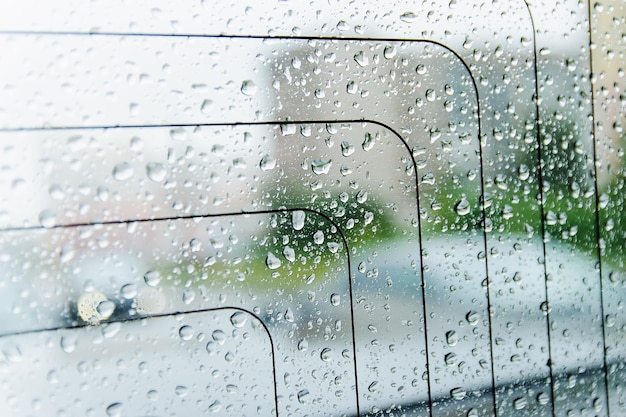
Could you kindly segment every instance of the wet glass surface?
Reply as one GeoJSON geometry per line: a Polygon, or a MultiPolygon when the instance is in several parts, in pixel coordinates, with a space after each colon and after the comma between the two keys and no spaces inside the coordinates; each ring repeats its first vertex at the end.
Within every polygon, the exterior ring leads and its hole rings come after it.
{"type": "MultiPolygon", "coordinates": [[[[243,379],[260,393],[253,399],[207,387],[199,400],[176,400],[189,414],[210,412],[269,415],[619,415],[623,405],[623,214],[623,6],[617,2],[461,2],[445,0],[413,4],[236,4],[200,2],[182,7],[163,2],[134,4],[22,3],[0,15],[0,41],[5,52],[0,95],[0,263],[0,318],[4,358],[2,383],[13,414],[40,414],[50,401],[65,409],[81,385],[68,374],[68,398],[52,390],[36,398],[11,387],[13,373],[26,385],[38,351],[57,356],[62,337],[83,341],[88,353],[65,352],[68,369],[83,361],[106,361],[102,372],[125,376],[107,350],[90,345],[111,326],[161,339],[183,358],[195,356],[190,341],[204,342],[240,308],[255,327],[239,341],[240,357],[259,357],[243,379]],[[171,323],[188,321],[210,329],[181,341],[171,323]],[[276,352],[252,351],[246,340],[256,348],[271,342],[276,352]],[[276,361],[274,384],[267,369],[269,355],[276,361]]],[[[135,409],[122,408],[130,379],[108,386],[107,400],[84,408],[111,415],[176,414],[184,410],[134,402],[135,409]]],[[[125,362],[160,351],[112,342],[125,362]]],[[[242,372],[220,354],[206,363],[232,375],[242,372]]],[[[185,376],[174,372],[165,383],[185,385],[185,376]]]]}

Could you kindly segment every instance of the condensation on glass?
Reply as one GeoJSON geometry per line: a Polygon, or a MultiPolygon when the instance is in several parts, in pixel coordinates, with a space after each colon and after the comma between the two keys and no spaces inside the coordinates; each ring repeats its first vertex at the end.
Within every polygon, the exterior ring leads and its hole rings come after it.
{"type": "Polygon", "coordinates": [[[518,416],[621,415],[626,409],[623,397],[624,192],[624,6],[617,2],[448,1],[344,4],[289,2],[260,4],[199,2],[185,5],[156,2],[85,4],[77,2],[11,5],[0,14],[0,39],[5,56],[0,71],[0,350],[0,410],[7,415],[295,415],[518,416]]]}

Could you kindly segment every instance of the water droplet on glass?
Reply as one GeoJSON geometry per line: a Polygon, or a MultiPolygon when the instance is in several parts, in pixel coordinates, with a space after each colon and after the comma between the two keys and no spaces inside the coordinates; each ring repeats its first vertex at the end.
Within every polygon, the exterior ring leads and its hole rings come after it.
{"type": "Polygon", "coordinates": [[[220,345],[222,345],[225,343],[226,339],[226,335],[224,331],[220,330],[214,330],[212,334],[212,339],[220,345]]]}
{"type": "Polygon", "coordinates": [[[204,114],[210,114],[213,108],[213,101],[208,99],[206,99],[202,102],[201,107],[201,112],[204,114]]]}
{"type": "Polygon", "coordinates": [[[327,362],[331,360],[332,358],[332,349],[330,348],[325,348],[321,350],[320,357],[323,361],[327,362]]]}
{"type": "Polygon", "coordinates": [[[56,222],[56,216],[55,214],[52,210],[46,209],[42,211],[41,211],[39,215],[39,222],[43,227],[48,228],[55,226],[56,222]]]}
{"type": "Polygon", "coordinates": [[[375,143],[375,140],[370,133],[366,133],[364,139],[362,143],[362,149],[366,151],[368,151],[372,149],[375,143]]]}
{"type": "Polygon", "coordinates": [[[77,344],[77,337],[74,335],[65,335],[61,337],[60,344],[62,350],[67,353],[71,353],[75,351],[77,344]]]}
{"type": "Polygon", "coordinates": [[[302,389],[304,390],[300,390],[297,394],[298,400],[301,404],[305,404],[308,402],[310,394],[308,390],[306,389],[302,389]]]}
{"type": "Polygon", "coordinates": [[[362,67],[368,66],[369,64],[369,58],[365,55],[363,51],[360,51],[354,55],[354,59],[357,64],[362,67]]]}
{"type": "Polygon", "coordinates": [[[349,156],[353,154],[355,150],[355,147],[350,143],[346,141],[342,141],[341,143],[341,147],[342,155],[345,157],[349,156]]]}
{"type": "Polygon", "coordinates": [[[179,385],[175,387],[175,392],[177,396],[181,397],[181,398],[186,396],[187,395],[189,390],[188,389],[187,387],[182,385],[179,385]]]}
{"type": "Polygon", "coordinates": [[[161,280],[161,276],[159,271],[154,270],[150,270],[144,274],[144,281],[148,286],[153,287],[157,286],[160,282],[161,280]]]}
{"type": "Polygon", "coordinates": [[[161,182],[165,179],[167,172],[164,166],[160,163],[155,162],[151,162],[146,165],[146,174],[152,181],[157,182],[161,182]]]}
{"type": "Polygon", "coordinates": [[[523,164],[518,168],[518,172],[519,178],[520,180],[524,181],[528,179],[530,175],[530,171],[528,166],[524,164],[523,164]]]}
{"type": "Polygon", "coordinates": [[[293,323],[295,320],[295,316],[293,311],[291,308],[287,308],[287,309],[284,315],[284,319],[288,322],[293,323]]]}
{"type": "Polygon", "coordinates": [[[324,233],[321,231],[316,231],[313,236],[313,239],[316,244],[322,244],[324,241],[324,233]]]}
{"type": "Polygon", "coordinates": [[[140,105],[137,103],[130,103],[129,106],[129,114],[132,116],[137,116],[139,113],[140,109],[140,105]]]}
{"type": "Polygon", "coordinates": [[[57,200],[61,200],[65,197],[65,193],[62,188],[62,187],[56,184],[49,186],[49,194],[52,199],[57,200]]]}
{"type": "Polygon", "coordinates": [[[412,23],[416,21],[417,17],[417,15],[413,12],[406,12],[400,15],[400,20],[407,23],[412,23]]]}
{"type": "Polygon", "coordinates": [[[108,319],[113,313],[115,309],[115,303],[109,300],[105,300],[105,301],[100,302],[96,308],[96,310],[100,317],[100,319],[108,319]]]}
{"type": "Polygon", "coordinates": [[[259,164],[260,167],[262,171],[268,171],[274,169],[276,165],[276,159],[268,155],[265,155],[261,160],[259,164]]]}
{"type": "Polygon", "coordinates": [[[281,266],[281,262],[273,253],[269,252],[266,258],[265,262],[267,267],[272,270],[279,268],[281,266]]]}
{"type": "Polygon", "coordinates": [[[474,311],[471,311],[467,313],[466,318],[467,322],[471,325],[473,326],[477,325],[480,319],[480,315],[478,313],[474,311]]]}
{"type": "Polygon", "coordinates": [[[129,179],[133,176],[134,172],[132,166],[127,162],[122,162],[115,165],[113,169],[112,174],[113,178],[118,181],[125,181],[129,179]]]}
{"type": "Polygon", "coordinates": [[[241,312],[235,312],[230,318],[231,323],[234,327],[239,328],[243,327],[246,324],[247,320],[247,316],[245,313],[241,312]]]}
{"type": "Polygon", "coordinates": [[[455,206],[455,210],[458,215],[463,216],[469,214],[471,208],[470,204],[468,200],[464,198],[462,198],[455,206]]]}
{"type": "Polygon", "coordinates": [[[340,305],[341,297],[339,294],[333,293],[330,297],[330,301],[333,306],[337,306],[340,305]]]}
{"type": "Polygon", "coordinates": [[[245,80],[244,82],[243,80],[241,87],[241,91],[244,95],[249,96],[253,96],[257,91],[257,87],[255,83],[253,81],[249,80],[245,80]]]}
{"type": "Polygon", "coordinates": [[[516,410],[521,410],[525,408],[528,404],[527,399],[523,397],[519,397],[521,398],[518,398],[513,401],[513,405],[516,410]]]}
{"type": "Polygon", "coordinates": [[[134,284],[126,284],[121,287],[120,292],[121,296],[126,299],[131,299],[137,296],[137,286],[134,284]]]}
{"type": "Polygon", "coordinates": [[[451,397],[456,400],[463,400],[466,396],[466,390],[460,387],[455,387],[457,388],[453,388],[450,392],[451,397]]]}
{"type": "Polygon", "coordinates": [[[346,88],[347,93],[352,94],[356,94],[358,90],[358,85],[356,82],[352,81],[351,81],[347,83],[346,88]]]}
{"type": "Polygon", "coordinates": [[[18,363],[22,361],[22,354],[20,348],[16,344],[7,344],[2,347],[2,353],[5,358],[8,362],[14,363],[18,363]]]}
{"type": "Polygon", "coordinates": [[[194,333],[194,329],[191,326],[185,325],[179,328],[179,335],[182,340],[187,341],[193,338],[194,333]]]}
{"type": "Polygon", "coordinates": [[[292,211],[292,225],[295,231],[296,230],[302,230],[305,224],[306,214],[303,210],[292,211]]]}
{"type": "Polygon", "coordinates": [[[170,135],[171,139],[178,141],[182,141],[186,139],[187,138],[187,134],[185,129],[183,128],[175,128],[170,130],[170,135]]]}
{"type": "Polygon", "coordinates": [[[308,348],[308,341],[305,339],[301,339],[298,343],[298,350],[301,351],[306,351],[308,348]]]}
{"type": "Polygon", "coordinates": [[[446,335],[446,341],[449,346],[454,346],[457,344],[458,340],[458,336],[456,332],[454,331],[447,331],[445,337],[446,335]]]}
{"type": "Polygon", "coordinates": [[[397,49],[396,49],[395,45],[389,45],[385,47],[384,52],[384,57],[387,59],[391,59],[395,57],[397,53],[397,49]]]}
{"type": "Polygon", "coordinates": [[[221,409],[221,403],[217,400],[214,401],[214,402],[209,405],[208,410],[213,413],[216,413],[220,411],[221,409]]]}
{"type": "Polygon", "coordinates": [[[292,248],[288,246],[285,246],[282,253],[289,262],[294,262],[296,258],[295,257],[295,250],[292,248]]]}
{"type": "Polygon", "coordinates": [[[457,355],[453,353],[449,353],[445,355],[444,360],[447,366],[452,366],[456,364],[457,360],[457,355]]]}
{"type": "Polygon", "coordinates": [[[187,305],[191,304],[194,301],[195,297],[195,292],[192,290],[186,290],[183,292],[182,299],[183,303],[187,305]]]}
{"type": "Polygon", "coordinates": [[[319,175],[323,174],[327,174],[329,172],[332,165],[332,160],[329,160],[317,159],[313,161],[312,160],[311,166],[314,173],[319,175]]]}
{"type": "Polygon", "coordinates": [[[294,124],[289,123],[291,124],[283,124],[279,125],[281,133],[283,136],[294,135],[297,131],[297,126],[294,124]]]}
{"type": "Polygon", "coordinates": [[[121,417],[122,413],[122,403],[111,403],[106,409],[106,413],[108,417],[121,417]]]}
{"type": "Polygon", "coordinates": [[[349,24],[345,21],[343,20],[341,20],[337,23],[336,28],[341,31],[346,31],[350,29],[350,28],[349,24]]]}

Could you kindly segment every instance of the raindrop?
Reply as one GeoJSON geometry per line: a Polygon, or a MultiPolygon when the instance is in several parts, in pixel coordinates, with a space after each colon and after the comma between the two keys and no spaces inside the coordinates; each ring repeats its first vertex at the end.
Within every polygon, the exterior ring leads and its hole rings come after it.
{"type": "Polygon", "coordinates": [[[279,127],[282,135],[285,136],[292,135],[296,133],[297,131],[297,126],[294,124],[281,124],[279,127]]]}
{"type": "Polygon", "coordinates": [[[458,336],[456,332],[454,331],[447,331],[445,337],[446,335],[446,341],[449,346],[455,346],[458,342],[458,336]]]}
{"type": "Polygon", "coordinates": [[[208,410],[211,412],[216,413],[220,411],[221,409],[221,403],[217,400],[216,400],[211,404],[209,405],[208,410]]]}
{"type": "Polygon", "coordinates": [[[339,306],[340,304],[341,297],[339,294],[333,293],[330,298],[330,301],[333,306],[339,306]]]}
{"type": "Polygon", "coordinates": [[[391,59],[395,57],[397,53],[397,49],[396,49],[395,45],[389,45],[385,47],[383,54],[386,59],[391,59]]]}
{"type": "Polygon", "coordinates": [[[326,362],[330,361],[332,358],[332,349],[330,348],[323,348],[320,354],[321,361],[322,360],[326,362]]]}
{"type": "Polygon", "coordinates": [[[100,302],[97,307],[96,310],[99,315],[101,319],[108,319],[113,313],[115,309],[115,303],[109,300],[105,300],[100,302]]]}
{"type": "Polygon", "coordinates": [[[195,292],[191,290],[186,290],[183,292],[182,299],[183,303],[187,305],[191,304],[195,298],[195,292]]]}
{"type": "Polygon", "coordinates": [[[274,169],[276,165],[276,159],[272,157],[269,155],[265,155],[261,160],[259,164],[260,167],[262,171],[268,171],[274,169]]]}
{"type": "Polygon", "coordinates": [[[455,210],[458,215],[463,216],[469,214],[471,208],[470,204],[467,199],[463,198],[455,205],[455,210]]]}
{"type": "Polygon", "coordinates": [[[146,165],[146,174],[152,181],[157,182],[161,182],[165,179],[167,172],[163,165],[157,162],[151,162],[146,165]]]}
{"type": "Polygon", "coordinates": [[[306,404],[308,401],[310,394],[308,390],[306,389],[302,389],[304,390],[300,390],[297,394],[298,400],[301,404],[306,404]]]}
{"type": "Polygon", "coordinates": [[[122,403],[112,403],[106,408],[106,412],[107,416],[112,417],[120,417],[122,414],[122,403]]]}
{"type": "Polygon", "coordinates": [[[444,359],[447,366],[453,366],[457,361],[457,355],[453,353],[449,353],[445,355],[444,359]]]}
{"type": "Polygon", "coordinates": [[[358,90],[358,85],[356,82],[352,81],[351,81],[347,83],[346,89],[347,93],[352,94],[356,94],[358,90]]]}
{"type": "Polygon", "coordinates": [[[22,354],[20,349],[17,345],[13,344],[8,344],[2,347],[2,353],[8,362],[17,363],[22,361],[22,354]]]}
{"type": "Polygon", "coordinates": [[[137,116],[139,113],[140,107],[138,103],[130,103],[129,106],[129,114],[132,116],[137,116]]]}
{"type": "Polygon", "coordinates": [[[298,346],[297,346],[299,351],[306,351],[308,348],[308,342],[306,339],[302,339],[298,342],[298,346]]]}
{"type": "Polygon", "coordinates": [[[355,147],[350,143],[346,141],[342,141],[341,144],[341,150],[343,157],[347,157],[353,154],[355,150],[355,147]]]}
{"type": "Polygon", "coordinates": [[[221,345],[223,345],[226,340],[226,333],[225,333],[221,330],[216,330],[211,334],[211,338],[216,342],[221,345]]]}
{"type": "Polygon", "coordinates": [[[523,397],[519,397],[521,398],[518,398],[513,401],[513,405],[516,410],[521,410],[525,408],[528,404],[527,399],[523,397]]]}
{"type": "Polygon", "coordinates": [[[253,96],[257,91],[257,87],[255,83],[253,81],[249,80],[245,80],[244,82],[243,80],[241,87],[241,91],[244,95],[249,96],[253,96]]]}
{"type": "Polygon", "coordinates": [[[204,114],[210,114],[213,108],[213,101],[208,99],[206,99],[202,102],[201,107],[201,112],[204,114]]]}
{"type": "Polygon", "coordinates": [[[171,139],[178,141],[182,141],[186,139],[187,135],[186,130],[183,128],[175,128],[170,130],[170,135],[171,139]]]}
{"type": "Polygon", "coordinates": [[[295,260],[295,253],[294,249],[288,246],[285,246],[282,253],[283,253],[283,256],[290,262],[294,262],[295,260]]]}
{"type": "Polygon", "coordinates": [[[319,175],[323,174],[327,174],[329,172],[332,165],[332,160],[329,160],[317,159],[313,161],[312,160],[311,166],[314,173],[319,175]]]}
{"type": "Polygon", "coordinates": [[[181,398],[186,396],[187,395],[189,390],[188,389],[186,386],[179,385],[175,387],[175,392],[177,396],[181,397],[181,398]]]}
{"type": "Polygon", "coordinates": [[[46,209],[42,211],[41,211],[39,215],[39,221],[42,226],[46,228],[49,228],[55,226],[56,222],[56,216],[55,214],[52,210],[46,209]]]}
{"type": "Polygon", "coordinates": [[[362,145],[362,149],[366,151],[368,151],[372,149],[374,145],[375,141],[374,139],[370,133],[366,133],[362,145]]]}
{"type": "Polygon", "coordinates": [[[61,200],[65,197],[65,193],[62,188],[62,187],[56,184],[49,186],[49,194],[52,199],[57,200],[61,200]]]}
{"type": "Polygon", "coordinates": [[[241,312],[235,312],[230,318],[231,323],[234,327],[239,328],[243,327],[246,324],[247,320],[247,316],[245,313],[241,312]]]}
{"type": "Polygon", "coordinates": [[[457,388],[453,388],[450,392],[451,397],[456,400],[463,400],[466,396],[467,395],[466,390],[460,387],[455,387],[457,388]]]}
{"type": "Polygon", "coordinates": [[[273,253],[269,252],[267,256],[265,261],[266,265],[270,270],[274,270],[280,267],[281,266],[281,262],[273,253]]]}
{"type": "Polygon", "coordinates": [[[118,181],[125,181],[131,178],[134,174],[132,166],[127,162],[122,162],[115,165],[113,169],[112,174],[113,178],[118,181]]]}
{"type": "Polygon", "coordinates": [[[71,353],[75,351],[77,343],[77,337],[74,335],[66,335],[61,337],[60,344],[62,350],[67,353],[71,353]]]}
{"type": "Polygon", "coordinates": [[[160,283],[161,279],[161,275],[160,275],[159,271],[154,270],[150,270],[144,274],[144,281],[148,286],[153,287],[157,286],[160,283]]]}
{"type": "Polygon", "coordinates": [[[134,284],[127,284],[123,286],[122,286],[120,290],[120,293],[123,298],[128,299],[133,299],[137,294],[137,286],[134,284]]]}
{"type": "Polygon", "coordinates": [[[474,311],[471,311],[467,313],[466,318],[467,322],[471,325],[473,326],[477,325],[480,319],[480,317],[478,313],[474,311]]]}
{"type": "Polygon", "coordinates": [[[194,329],[191,326],[185,325],[181,327],[180,326],[179,333],[178,331],[180,337],[183,341],[187,341],[193,338],[194,333],[194,329]]]}
{"type": "Polygon", "coordinates": [[[360,51],[354,55],[354,59],[357,64],[362,67],[365,67],[369,65],[369,58],[365,55],[363,51],[360,51]]]}
{"type": "Polygon", "coordinates": [[[321,231],[316,231],[313,236],[313,239],[316,244],[322,244],[324,241],[324,233],[321,231]]]}
{"type": "Polygon", "coordinates": [[[524,164],[523,164],[518,168],[518,172],[519,178],[520,180],[524,181],[528,179],[530,175],[530,171],[528,166],[524,164]]]}
{"type": "Polygon", "coordinates": [[[406,12],[400,15],[400,20],[407,23],[412,23],[416,21],[417,17],[417,15],[413,12],[406,12]]]}
{"type": "Polygon", "coordinates": [[[296,230],[301,230],[304,226],[306,217],[306,213],[301,210],[297,210],[292,212],[292,225],[295,231],[296,230]]]}
{"type": "Polygon", "coordinates": [[[285,313],[284,316],[284,317],[287,322],[293,323],[295,320],[295,316],[292,309],[290,308],[288,308],[285,313]]]}

